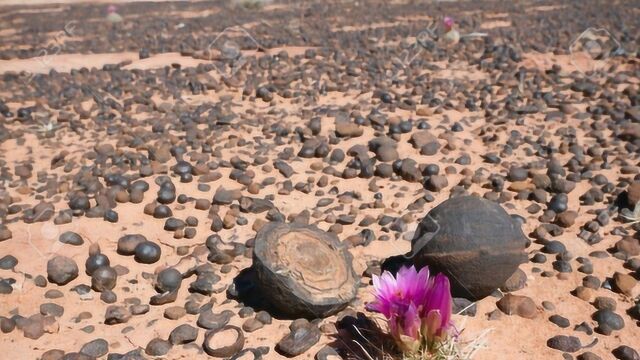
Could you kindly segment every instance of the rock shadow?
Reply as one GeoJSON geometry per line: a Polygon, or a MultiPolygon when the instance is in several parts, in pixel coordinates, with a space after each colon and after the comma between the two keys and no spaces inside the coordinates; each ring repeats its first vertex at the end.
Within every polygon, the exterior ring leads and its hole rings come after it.
{"type": "Polygon", "coordinates": [[[248,268],[244,269],[233,279],[234,291],[228,292],[228,297],[254,309],[256,312],[261,311],[265,311],[275,318],[281,320],[295,320],[295,318],[287,315],[278,310],[269,302],[268,297],[263,293],[263,289],[259,285],[256,273],[252,266],[248,268]]]}
{"type": "Polygon", "coordinates": [[[381,359],[386,358],[384,354],[392,353],[394,348],[393,341],[391,337],[383,332],[378,324],[372,318],[367,316],[363,312],[359,312],[354,316],[345,316],[335,322],[337,333],[329,336],[333,340],[327,345],[338,353],[342,358],[349,359],[381,359]]]}

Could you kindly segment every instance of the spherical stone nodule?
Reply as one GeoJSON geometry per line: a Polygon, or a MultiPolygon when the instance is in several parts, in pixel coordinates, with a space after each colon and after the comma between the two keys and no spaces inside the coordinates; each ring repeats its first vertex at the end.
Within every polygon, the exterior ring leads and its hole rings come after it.
{"type": "Polygon", "coordinates": [[[47,263],[47,273],[49,281],[54,283],[58,285],[65,285],[77,277],[79,271],[77,265],[73,259],[64,256],[58,255],[51,259],[47,263]]]}
{"type": "Polygon", "coordinates": [[[259,285],[270,303],[283,313],[294,318],[304,317],[319,318],[334,314],[348,305],[356,296],[359,280],[352,266],[352,256],[334,234],[325,232],[315,227],[292,223],[271,222],[263,226],[256,235],[253,256],[253,262],[259,285]]]}
{"type": "Polygon", "coordinates": [[[182,280],[182,275],[179,271],[174,268],[168,268],[159,272],[157,276],[156,283],[156,289],[160,292],[164,292],[177,290],[181,286],[182,280]]]}
{"type": "Polygon", "coordinates": [[[145,348],[145,354],[152,356],[163,356],[167,354],[171,348],[172,344],[166,340],[159,338],[154,338],[149,342],[145,348]]]}
{"type": "Polygon", "coordinates": [[[161,254],[161,250],[160,246],[150,241],[145,241],[138,244],[135,249],[135,260],[139,263],[150,264],[154,263],[160,259],[161,254]]]}
{"type": "Polygon", "coordinates": [[[448,276],[451,282],[452,292],[455,297],[463,297],[471,299],[482,299],[504,284],[509,277],[515,272],[520,264],[528,261],[524,251],[528,241],[518,224],[496,203],[474,196],[459,196],[448,199],[430,211],[420,223],[413,238],[411,253],[414,263],[419,266],[428,265],[433,271],[442,272],[448,276]]]}
{"type": "Polygon", "coordinates": [[[128,234],[123,236],[118,240],[117,249],[118,254],[125,255],[134,255],[136,247],[141,243],[147,241],[146,237],[140,234],[128,234]]]}
{"type": "Polygon", "coordinates": [[[115,287],[117,280],[117,273],[112,267],[108,266],[101,266],[95,270],[92,274],[91,283],[92,287],[95,291],[100,292],[107,290],[111,290],[115,287]]]}
{"type": "Polygon", "coordinates": [[[91,276],[96,269],[102,266],[109,266],[110,262],[109,258],[105,254],[97,253],[99,254],[92,255],[88,257],[85,263],[85,270],[87,275],[91,276]]]}

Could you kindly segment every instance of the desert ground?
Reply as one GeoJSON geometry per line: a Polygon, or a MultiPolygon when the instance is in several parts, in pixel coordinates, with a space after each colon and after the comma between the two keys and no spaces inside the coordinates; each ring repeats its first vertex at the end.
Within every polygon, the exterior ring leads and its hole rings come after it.
{"type": "MultiPolygon", "coordinates": [[[[640,1],[346,1],[54,1],[0,1],[0,359],[282,359],[380,359],[383,355],[368,340],[373,323],[383,326],[385,320],[364,308],[372,299],[372,279],[410,249],[420,222],[433,208],[450,198],[471,195],[499,204],[522,229],[526,243],[524,260],[506,282],[486,297],[455,296],[453,309],[459,345],[471,359],[640,359],[640,205],[640,57],[640,1]],[[357,285],[356,297],[328,317],[293,316],[274,309],[290,306],[261,282],[254,272],[256,233],[273,222],[315,227],[333,236],[349,254],[357,285]],[[453,17],[460,40],[446,38],[441,19],[453,17]]],[[[337,277],[339,259],[311,252],[301,264],[324,276],[337,277]]],[[[488,249],[473,249],[472,257],[502,250],[499,243],[488,249]]],[[[502,231],[488,221],[488,228],[499,238],[502,231]]]]}

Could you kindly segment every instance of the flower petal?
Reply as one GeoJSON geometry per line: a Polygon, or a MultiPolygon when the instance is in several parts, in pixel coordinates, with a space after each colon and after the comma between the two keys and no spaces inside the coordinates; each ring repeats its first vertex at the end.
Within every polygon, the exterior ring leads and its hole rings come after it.
{"type": "Polygon", "coordinates": [[[434,282],[427,300],[425,304],[425,312],[428,316],[432,310],[437,310],[439,313],[440,323],[435,330],[439,334],[449,329],[451,319],[452,303],[449,280],[444,274],[439,274],[435,277],[434,282]]]}
{"type": "Polygon", "coordinates": [[[439,310],[431,310],[427,315],[422,326],[423,326],[423,332],[429,341],[431,343],[438,334],[440,330],[441,319],[441,315],[439,310]]]}
{"type": "Polygon", "coordinates": [[[407,310],[404,314],[403,321],[403,335],[411,337],[414,339],[419,339],[419,334],[421,322],[417,309],[413,304],[410,304],[407,310]]]}

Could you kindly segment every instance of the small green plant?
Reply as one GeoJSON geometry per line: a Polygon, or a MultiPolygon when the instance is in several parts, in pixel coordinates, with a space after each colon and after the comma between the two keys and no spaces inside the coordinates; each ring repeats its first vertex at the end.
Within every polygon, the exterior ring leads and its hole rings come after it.
{"type": "MultiPolygon", "coordinates": [[[[364,329],[361,331],[357,327],[355,330],[360,340],[352,340],[360,351],[360,355],[349,356],[348,359],[385,360],[472,360],[477,352],[482,349],[487,347],[487,338],[492,329],[486,329],[476,336],[467,340],[464,335],[464,322],[458,336],[454,337],[450,337],[440,342],[430,351],[423,350],[415,352],[403,352],[395,345],[393,339],[376,323],[376,334],[372,334],[364,329]],[[363,332],[366,332],[368,336],[364,336],[363,332]]],[[[467,309],[462,309],[460,313],[464,312],[467,309]]]]}

